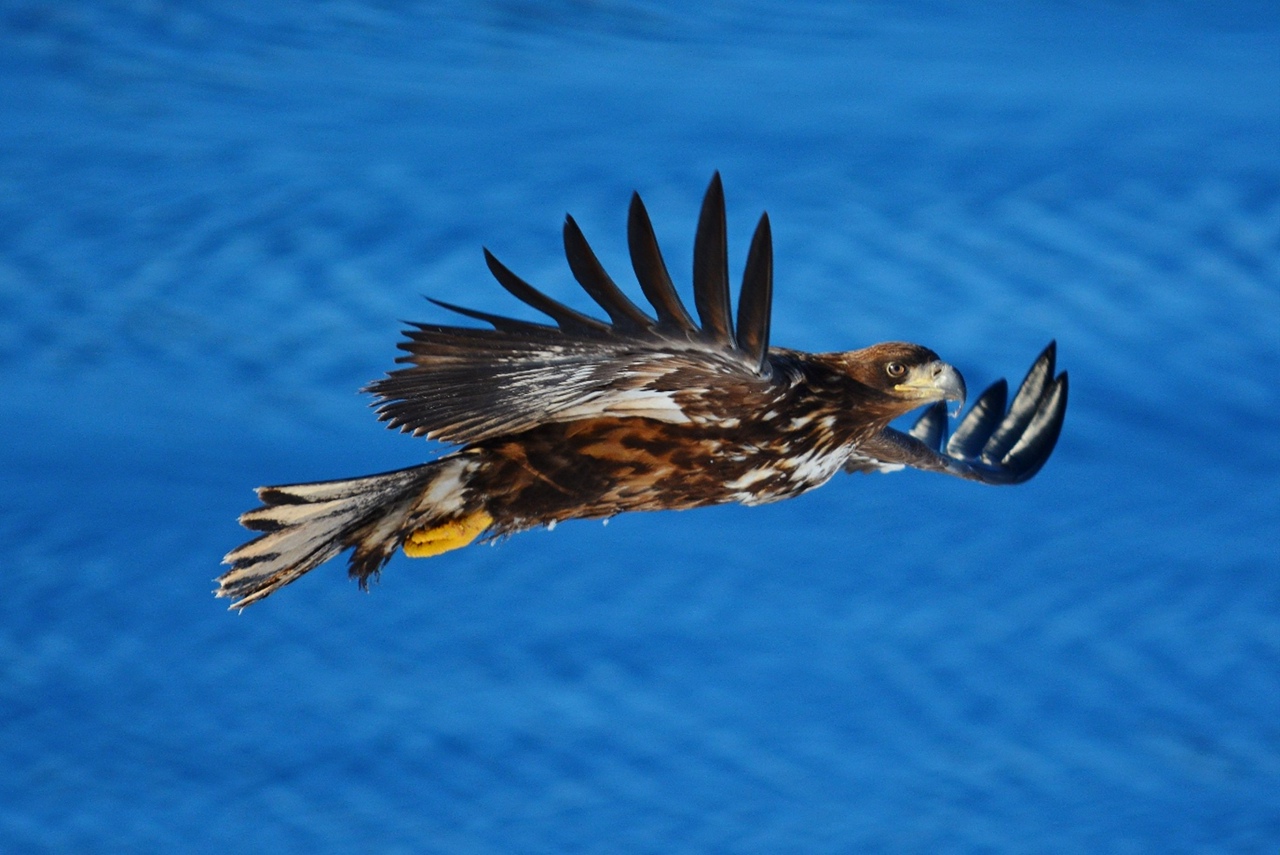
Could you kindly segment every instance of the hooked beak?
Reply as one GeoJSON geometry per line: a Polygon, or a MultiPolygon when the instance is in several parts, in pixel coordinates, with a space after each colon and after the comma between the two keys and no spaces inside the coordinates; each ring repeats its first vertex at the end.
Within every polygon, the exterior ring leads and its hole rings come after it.
{"type": "Polygon", "coordinates": [[[923,403],[940,400],[956,402],[956,407],[952,415],[958,414],[963,407],[966,397],[966,388],[963,378],[954,367],[940,360],[934,360],[928,363],[912,368],[902,382],[893,387],[896,391],[923,403]]]}

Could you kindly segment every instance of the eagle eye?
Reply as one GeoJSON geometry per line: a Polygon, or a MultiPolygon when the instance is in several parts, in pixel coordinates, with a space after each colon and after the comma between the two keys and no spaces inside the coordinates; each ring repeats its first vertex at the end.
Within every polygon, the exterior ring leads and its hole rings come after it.
{"type": "Polygon", "coordinates": [[[906,366],[897,361],[893,361],[886,364],[885,368],[886,372],[890,378],[895,379],[901,378],[907,371],[906,366]]]}

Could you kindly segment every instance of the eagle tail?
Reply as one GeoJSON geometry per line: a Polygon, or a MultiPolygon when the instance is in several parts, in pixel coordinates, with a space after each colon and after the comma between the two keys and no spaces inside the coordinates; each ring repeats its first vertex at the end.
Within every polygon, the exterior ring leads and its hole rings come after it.
{"type": "Polygon", "coordinates": [[[263,534],[228,553],[222,561],[232,568],[218,579],[217,596],[232,598],[231,608],[240,609],[263,598],[350,548],[349,575],[366,588],[369,577],[377,575],[399,547],[412,557],[427,557],[469,544],[489,527],[493,519],[482,509],[467,506],[467,478],[475,463],[455,455],[423,465],[359,478],[257,488],[262,505],[240,516],[242,526],[263,534]]]}

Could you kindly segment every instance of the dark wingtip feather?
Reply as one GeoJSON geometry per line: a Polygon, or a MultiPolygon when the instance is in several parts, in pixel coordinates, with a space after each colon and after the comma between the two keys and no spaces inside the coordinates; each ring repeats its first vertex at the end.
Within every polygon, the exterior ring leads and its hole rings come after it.
{"type": "Polygon", "coordinates": [[[959,424],[947,445],[947,453],[961,459],[976,459],[991,436],[1004,419],[1007,399],[1007,382],[1002,378],[991,385],[981,394],[959,424]]]}
{"type": "Polygon", "coordinates": [[[1050,384],[1034,417],[1028,425],[1025,433],[1003,459],[1004,464],[1018,473],[1016,483],[1028,480],[1036,474],[1048,460],[1055,448],[1063,427],[1068,398],[1069,384],[1067,372],[1063,372],[1050,384]]]}
{"type": "Polygon", "coordinates": [[[695,235],[693,277],[695,304],[704,333],[714,341],[727,345],[735,345],[729,295],[726,218],[724,193],[720,173],[716,171],[705,194],[695,235]]]}
{"type": "Polygon", "coordinates": [[[1052,454],[1062,430],[1068,401],[1069,381],[1067,371],[1053,376],[1056,358],[1056,342],[1050,342],[1036,360],[1010,406],[1009,411],[981,451],[981,458],[989,465],[997,466],[1007,474],[1007,483],[1022,483],[1036,475],[1052,454]]]}
{"type": "Polygon", "coordinates": [[[914,425],[908,432],[909,435],[921,441],[932,451],[939,452],[942,448],[945,438],[948,416],[948,412],[945,402],[939,401],[926,408],[914,425]]]}
{"type": "Polygon", "coordinates": [[[575,310],[546,295],[519,277],[499,261],[487,248],[482,248],[486,263],[495,279],[510,293],[518,299],[554,319],[564,332],[592,335],[608,334],[610,329],[609,325],[575,310]]]}
{"type": "Polygon", "coordinates": [[[572,215],[566,215],[563,231],[563,240],[566,257],[572,273],[581,286],[609,316],[616,328],[625,331],[641,331],[650,329],[657,323],[632,302],[618,287],[604,269],[572,215]]]}
{"type": "MultiPolygon", "coordinates": [[[[535,332],[544,333],[555,328],[548,325],[534,323],[506,317],[464,307],[434,298],[426,297],[428,301],[445,309],[470,318],[491,324],[494,328],[505,332],[522,333],[535,332]]],[[[408,322],[421,329],[427,325],[408,322]]]]}
{"type": "Polygon", "coordinates": [[[657,313],[660,329],[685,333],[695,333],[698,329],[676,292],[666,265],[659,248],[650,218],[638,193],[633,193],[629,209],[627,234],[629,251],[636,277],[646,297],[657,313]]]}
{"type": "Polygon", "coordinates": [[[739,302],[737,324],[737,344],[755,364],[758,370],[763,368],[768,348],[773,282],[773,265],[771,231],[768,214],[761,216],[750,245],[739,302]]]}
{"type": "Polygon", "coordinates": [[[990,463],[1002,460],[1026,432],[1028,426],[1040,409],[1048,386],[1052,382],[1056,355],[1056,344],[1050,343],[1041,353],[1030,368],[1009,405],[1008,412],[982,448],[982,457],[990,463]]]}

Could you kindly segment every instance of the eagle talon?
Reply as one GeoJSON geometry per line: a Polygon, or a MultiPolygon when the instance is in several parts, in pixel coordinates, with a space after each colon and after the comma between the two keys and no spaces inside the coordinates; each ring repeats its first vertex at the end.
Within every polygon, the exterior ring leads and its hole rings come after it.
{"type": "Polygon", "coordinates": [[[431,557],[469,545],[493,523],[493,519],[485,510],[480,510],[458,519],[452,520],[432,528],[416,530],[407,537],[403,546],[403,550],[409,558],[422,558],[431,557]]]}

